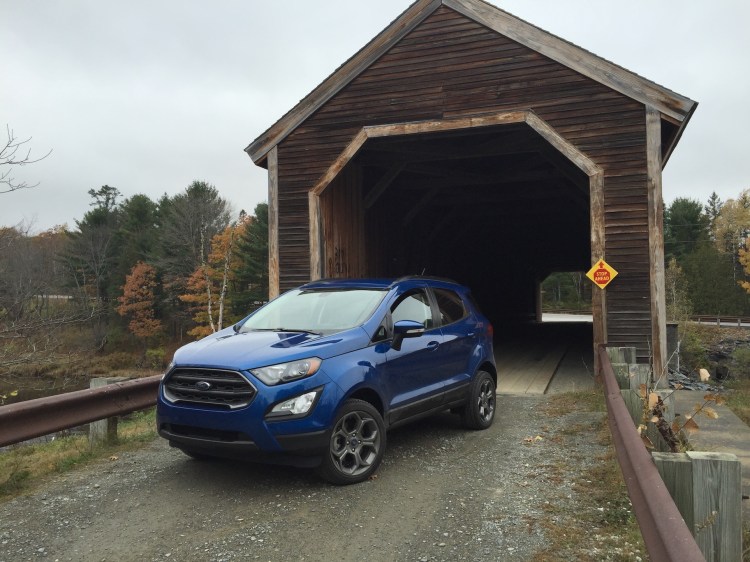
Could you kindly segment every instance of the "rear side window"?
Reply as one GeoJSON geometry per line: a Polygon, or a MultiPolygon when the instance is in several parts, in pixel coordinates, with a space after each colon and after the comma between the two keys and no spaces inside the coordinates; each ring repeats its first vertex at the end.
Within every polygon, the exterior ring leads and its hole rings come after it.
{"type": "Polygon", "coordinates": [[[467,316],[467,312],[462,299],[458,294],[451,290],[435,288],[434,291],[440,313],[441,321],[442,325],[450,324],[459,320],[467,316]]]}

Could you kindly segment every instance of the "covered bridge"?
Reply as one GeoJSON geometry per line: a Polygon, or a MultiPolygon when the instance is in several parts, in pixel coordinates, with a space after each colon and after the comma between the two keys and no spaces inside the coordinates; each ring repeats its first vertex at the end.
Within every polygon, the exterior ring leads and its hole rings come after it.
{"type": "Polygon", "coordinates": [[[602,258],[620,273],[607,289],[594,291],[594,343],[636,347],[642,363],[652,354],[657,371],[665,364],[666,354],[661,173],[697,103],[479,0],[419,0],[245,149],[255,163],[266,168],[269,176],[270,282],[272,296],[314,278],[346,276],[394,276],[423,273],[454,278],[469,285],[497,328],[537,317],[540,297],[539,285],[552,271],[585,271],[602,258]]]}

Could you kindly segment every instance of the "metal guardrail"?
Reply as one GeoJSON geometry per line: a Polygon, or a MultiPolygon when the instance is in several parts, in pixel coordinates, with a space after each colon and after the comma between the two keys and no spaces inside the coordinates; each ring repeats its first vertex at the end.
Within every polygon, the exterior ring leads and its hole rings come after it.
{"type": "Polygon", "coordinates": [[[714,324],[718,326],[725,325],[736,325],[741,328],[745,324],[750,324],[750,317],[715,315],[695,315],[690,316],[690,320],[699,323],[714,324]]]}
{"type": "Polygon", "coordinates": [[[647,551],[652,561],[657,562],[666,561],[672,562],[706,561],[663,482],[655,464],[637,432],[621,394],[606,348],[603,344],[598,350],[600,370],[604,382],[609,424],[615,450],[647,551]]]}
{"type": "Polygon", "coordinates": [[[117,383],[93,389],[88,389],[16,403],[0,407],[0,446],[5,446],[99,420],[148,408],[155,405],[161,375],[148,377],[117,383]]]}

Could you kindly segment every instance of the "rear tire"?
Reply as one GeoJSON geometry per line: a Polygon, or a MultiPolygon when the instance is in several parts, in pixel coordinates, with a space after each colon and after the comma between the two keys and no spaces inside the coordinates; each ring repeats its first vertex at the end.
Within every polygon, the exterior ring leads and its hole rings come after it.
{"type": "Polygon", "coordinates": [[[483,430],[489,428],[493,423],[496,407],[496,389],[494,380],[488,372],[484,371],[478,371],[471,385],[469,401],[461,410],[461,416],[464,427],[471,429],[483,430]]]}
{"type": "Polygon", "coordinates": [[[331,431],[328,448],[325,452],[318,472],[322,478],[335,485],[347,485],[361,482],[370,478],[378,468],[386,449],[386,434],[384,422],[377,409],[367,402],[353,399],[345,402],[338,412],[331,431]]]}

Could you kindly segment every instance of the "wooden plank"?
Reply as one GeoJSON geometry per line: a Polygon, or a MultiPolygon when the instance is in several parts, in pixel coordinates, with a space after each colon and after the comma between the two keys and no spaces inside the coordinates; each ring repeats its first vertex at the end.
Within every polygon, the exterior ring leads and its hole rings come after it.
{"type": "Polygon", "coordinates": [[[707,561],[727,562],[740,560],[742,556],[741,464],[735,455],[724,453],[691,452],[686,453],[692,464],[694,507],[694,524],[693,531],[697,542],[707,561]]]}
{"type": "Polygon", "coordinates": [[[659,473],[666,487],[674,501],[688,528],[694,535],[695,521],[695,513],[693,487],[693,464],[686,453],[675,453],[653,452],[652,457],[659,473]]]}
{"type": "Polygon", "coordinates": [[[496,359],[498,370],[498,392],[516,394],[543,394],[548,386],[567,349],[567,345],[562,344],[540,348],[539,344],[527,342],[515,342],[499,347],[496,353],[496,359]]]}
{"type": "Polygon", "coordinates": [[[707,562],[726,562],[742,560],[741,464],[734,454],[690,451],[686,453],[652,453],[652,457],[663,480],[686,524],[693,534],[707,562]]]}

